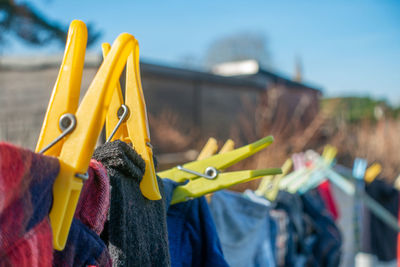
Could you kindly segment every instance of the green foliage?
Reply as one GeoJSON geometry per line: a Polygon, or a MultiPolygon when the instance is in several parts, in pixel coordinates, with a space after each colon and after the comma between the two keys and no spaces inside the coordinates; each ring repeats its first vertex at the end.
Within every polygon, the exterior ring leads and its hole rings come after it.
{"type": "MultiPolygon", "coordinates": [[[[3,45],[7,43],[7,38],[14,37],[30,45],[44,45],[49,44],[50,41],[57,41],[64,46],[68,30],[68,26],[50,20],[40,13],[31,5],[23,3],[16,3],[12,0],[0,0],[0,45],[3,45]]],[[[88,46],[94,43],[100,35],[100,32],[94,31],[92,26],[88,24],[88,46]]]]}
{"type": "Polygon", "coordinates": [[[358,122],[364,120],[375,121],[379,119],[383,116],[393,118],[398,118],[400,114],[400,107],[394,108],[387,104],[386,101],[381,100],[377,100],[367,97],[344,97],[340,98],[326,98],[321,101],[321,107],[324,112],[330,117],[334,119],[338,119],[343,120],[346,122],[353,123],[358,122]]]}

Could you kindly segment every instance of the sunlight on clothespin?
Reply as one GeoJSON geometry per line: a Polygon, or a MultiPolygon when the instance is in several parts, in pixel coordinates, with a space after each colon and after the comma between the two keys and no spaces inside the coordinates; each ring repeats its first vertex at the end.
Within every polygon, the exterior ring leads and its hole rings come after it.
{"type": "Polygon", "coordinates": [[[212,181],[205,179],[197,179],[189,182],[187,185],[179,186],[174,190],[171,205],[186,201],[194,198],[203,196],[203,195],[227,188],[240,183],[244,183],[264,176],[271,175],[275,175],[281,173],[281,168],[269,168],[271,169],[251,170],[239,171],[227,173],[222,173],[218,175],[219,177],[212,181]]]}
{"type": "Polygon", "coordinates": [[[157,174],[161,177],[168,178],[180,182],[190,180],[187,184],[177,187],[174,191],[171,204],[178,203],[196,197],[202,196],[216,191],[222,189],[227,188],[236,184],[245,182],[265,176],[270,175],[280,174],[282,169],[276,168],[257,170],[250,170],[224,173],[221,171],[267,147],[274,141],[271,135],[249,145],[221,154],[215,155],[206,159],[192,162],[171,169],[157,174]]]}
{"type": "Polygon", "coordinates": [[[85,25],[82,21],[74,20],[70,25],[68,33],[64,55],[57,79],[54,87],[52,93],[36,147],[35,151],[46,155],[59,156],[64,139],[60,138],[57,142],[53,142],[63,133],[64,126],[59,124],[60,118],[65,114],[74,114],[78,106],[85,55],[87,39],[87,30],[85,25]]]}
{"type": "MultiPolygon", "coordinates": [[[[125,104],[123,104],[123,98],[119,83],[117,81],[115,90],[107,117],[106,124],[106,137],[108,141],[118,139],[126,142],[130,142],[146,163],[146,169],[140,184],[140,188],[143,195],[150,200],[159,200],[161,197],[155,172],[152,148],[150,142],[150,136],[145,102],[141,85],[139,59],[139,49],[138,42],[135,40],[134,48],[129,56],[126,69],[126,77],[125,104]],[[121,116],[126,115],[125,118],[121,116]]],[[[104,57],[110,49],[110,44],[104,43],[102,46],[104,57]]]]}
{"type": "Polygon", "coordinates": [[[366,183],[370,183],[374,181],[377,176],[381,173],[382,169],[382,168],[381,164],[377,163],[375,163],[370,166],[370,168],[369,166],[365,172],[365,174],[364,179],[366,183]]]}
{"type": "Polygon", "coordinates": [[[223,146],[218,153],[220,154],[228,152],[233,150],[235,146],[235,142],[233,140],[229,139],[224,143],[224,145],[223,146]]]}
{"type": "Polygon", "coordinates": [[[217,141],[215,138],[211,137],[210,137],[205,145],[202,149],[197,158],[197,160],[201,160],[209,157],[215,154],[218,149],[217,141]]]}
{"type": "Polygon", "coordinates": [[[194,161],[187,163],[182,166],[179,166],[157,173],[161,178],[167,178],[173,180],[177,182],[185,182],[183,181],[199,178],[199,173],[204,173],[208,167],[212,167],[221,170],[225,169],[230,166],[248,157],[265,148],[271,144],[274,140],[272,136],[268,136],[257,141],[253,143],[222,154],[218,154],[203,160],[194,161]],[[192,173],[182,170],[182,167],[192,171],[192,173]]]}
{"type": "Polygon", "coordinates": [[[115,41],[109,54],[99,69],[88,89],[79,107],[77,107],[79,96],[80,81],[82,73],[84,54],[87,38],[87,32],[85,24],[80,21],[72,21],[70,28],[63,61],[48,107],[36,149],[36,151],[52,156],[58,157],[60,164],[60,170],[53,187],[53,204],[50,214],[50,219],[53,235],[53,245],[56,250],[62,250],[66,244],[72,220],[82,187],[83,181],[88,179],[87,169],[97,141],[103,127],[108,106],[113,94],[115,85],[126,63],[128,57],[134,47],[134,37],[128,34],[121,34],[115,41]]]}
{"type": "Polygon", "coordinates": [[[276,198],[280,190],[279,185],[284,176],[288,174],[293,165],[293,162],[289,157],[283,164],[281,168],[282,170],[282,174],[277,175],[273,176],[269,176],[263,177],[261,182],[258,188],[254,193],[260,196],[263,196],[270,201],[275,201],[276,198]]]}
{"type": "MultiPolygon", "coordinates": [[[[235,145],[235,142],[233,140],[229,139],[228,139],[218,153],[218,154],[222,154],[233,150],[235,145]]],[[[212,196],[213,193],[210,193],[205,196],[208,203],[209,201],[210,203],[212,196]]]]}

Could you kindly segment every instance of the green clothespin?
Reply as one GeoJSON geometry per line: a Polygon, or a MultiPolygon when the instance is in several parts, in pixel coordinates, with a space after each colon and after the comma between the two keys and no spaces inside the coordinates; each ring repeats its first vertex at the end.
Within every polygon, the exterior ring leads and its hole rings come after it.
{"type": "Polygon", "coordinates": [[[161,178],[167,178],[178,182],[191,181],[187,184],[176,188],[174,192],[171,204],[182,202],[188,199],[197,197],[229,187],[236,184],[245,182],[268,175],[281,174],[281,168],[276,168],[222,173],[221,171],[267,147],[274,141],[273,136],[268,136],[253,143],[225,153],[215,155],[205,159],[192,162],[158,173],[161,178]]]}

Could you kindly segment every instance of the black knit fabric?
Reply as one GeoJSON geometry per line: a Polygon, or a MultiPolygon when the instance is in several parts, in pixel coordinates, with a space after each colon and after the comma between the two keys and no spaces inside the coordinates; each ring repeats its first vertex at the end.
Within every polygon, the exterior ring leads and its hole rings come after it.
{"type": "MultiPolygon", "coordinates": [[[[370,242],[371,252],[377,256],[380,261],[388,262],[396,259],[397,255],[397,232],[390,227],[379,218],[372,213],[370,213],[370,242]]],[[[380,204],[396,218],[398,218],[399,202],[399,193],[392,185],[387,183],[384,180],[376,179],[366,186],[366,192],[380,204]]]]}
{"type": "MultiPolygon", "coordinates": [[[[164,200],[153,201],[147,199],[142,195],[139,185],[145,169],[145,163],[141,157],[136,153],[134,149],[124,142],[118,140],[113,142],[104,144],[96,149],[93,157],[104,165],[107,169],[110,178],[111,190],[111,200],[109,218],[101,237],[107,243],[113,262],[113,266],[170,266],[170,260],[168,244],[168,237],[166,225],[166,210],[164,200]]],[[[157,180],[162,194],[164,193],[162,180],[157,180]]]]}

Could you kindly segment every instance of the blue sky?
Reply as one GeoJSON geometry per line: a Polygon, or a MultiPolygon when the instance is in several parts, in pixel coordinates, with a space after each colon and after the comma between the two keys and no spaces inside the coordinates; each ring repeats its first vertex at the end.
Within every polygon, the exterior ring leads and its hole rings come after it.
{"type": "MultiPolygon", "coordinates": [[[[67,24],[75,18],[94,23],[103,33],[99,43],[91,49],[100,52],[100,42],[111,42],[122,32],[132,33],[139,40],[141,47],[141,55],[145,59],[166,64],[179,64],[185,55],[191,55],[199,59],[203,58],[210,43],[220,37],[244,31],[255,31],[264,33],[268,38],[275,70],[287,76],[293,76],[295,58],[299,56],[302,61],[305,80],[322,87],[326,96],[347,95],[369,95],[387,99],[394,104],[400,104],[400,1],[392,0],[340,0],[330,1],[304,0],[300,1],[216,0],[190,1],[179,0],[161,1],[157,0],[121,1],[34,0],[29,2],[48,17],[67,24]]],[[[50,53],[61,51],[62,47],[32,48],[14,44],[7,47],[5,53],[17,54],[50,53]]]]}

